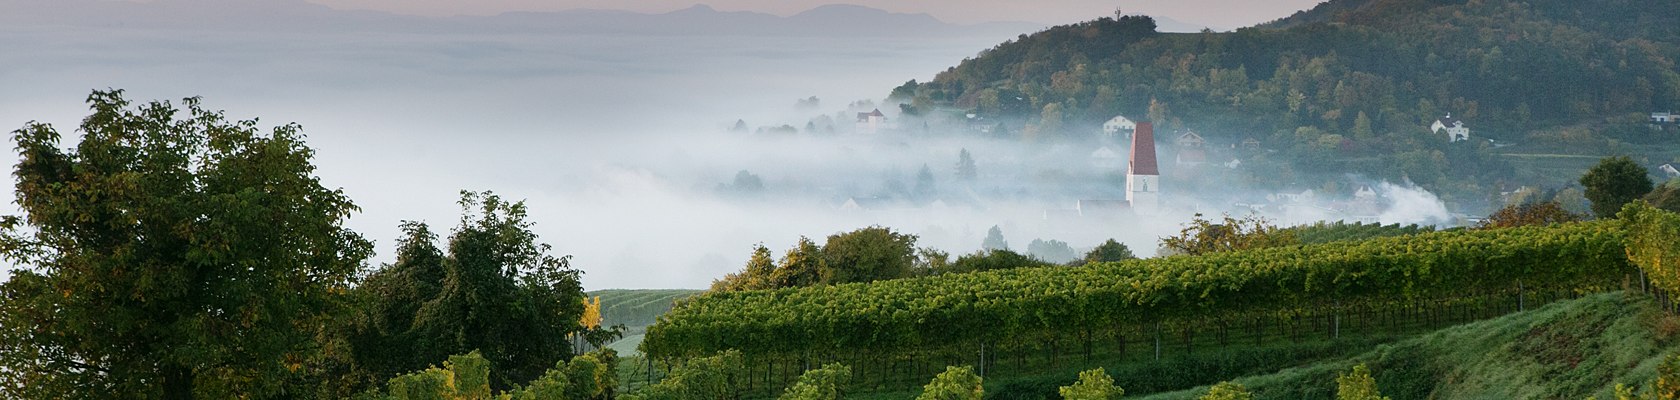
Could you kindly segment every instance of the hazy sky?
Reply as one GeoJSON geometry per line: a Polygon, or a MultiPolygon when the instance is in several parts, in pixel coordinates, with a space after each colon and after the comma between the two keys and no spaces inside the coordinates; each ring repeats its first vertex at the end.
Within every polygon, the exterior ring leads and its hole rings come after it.
{"type": "Polygon", "coordinates": [[[1276,19],[1316,5],[1320,0],[1069,0],[1028,1],[1024,0],[480,0],[468,2],[453,0],[309,0],[313,2],[343,9],[369,9],[408,14],[433,15],[488,15],[511,11],[552,11],[581,8],[629,10],[643,12],[664,12],[689,7],[697,3],[704,3],[724,11],[757,11],[783,15],[792,14],[825,4],[846,3],[862,5],[896,12],[927,13],[948,22],[967,23],[994,21],[1022,21],[1060,24],[1087,20],[1113,13],[1117,6],[1128,12],[1164,16],[1183,21],[1225,27],[1240,27],[1276,19]]]}

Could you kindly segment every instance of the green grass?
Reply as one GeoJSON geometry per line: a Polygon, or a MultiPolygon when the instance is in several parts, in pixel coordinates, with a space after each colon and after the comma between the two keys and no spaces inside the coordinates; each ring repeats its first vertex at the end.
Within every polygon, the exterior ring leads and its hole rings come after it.
{"type": "Polygon", "coordinates": [[[638,353],[637,348],[640,344],[647,327],[656,322],[657,318],[670,310],[675,301],[705,292],[700,290],[678,289],[633,290],[625,289],[610,289],[586,292],[589,297],[600,296],[602,304],[602,322],[604,326],[625,325],[628,330],[623,338],[607,345],[622,355],[633,355],[638,353]]]}
{"type": "MultiPolygon", "coordinates": [[[[1613,399],[1611,391],[1616,383],[1639,384],[1653,379],[1659,358],[1674,351],[1675,317],[1663,314],[1648,297],[1617,292],[1588,296],[1490,320],[1451,327],[1427,335],[1383,345],[1357,356],[1234,379],[1253,390],[1256,399],[1333,399],[1336,375],[1362,362],[1369,365],[1382,393],[1396,399],[1576,399],[1594,396],[1613,399]]],[[[1198,388],[1148,395],[1128,389],[1128,398],[1157,400],[1194,399],[1207,389],[1198,388]]]]}

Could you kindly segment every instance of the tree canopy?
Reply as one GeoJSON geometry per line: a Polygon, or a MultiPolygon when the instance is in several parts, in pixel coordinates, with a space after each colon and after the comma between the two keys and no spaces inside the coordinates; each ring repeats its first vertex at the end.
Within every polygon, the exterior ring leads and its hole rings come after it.
{"type": "Polygon", "coordinates": [[[0,371],[0,398],[196,398],[271,397],[303,390],[292,386],[309,371],[320,346],[315,339],[343,303],[356,273],[372,250],[371,243],[342,225],[356,207],[341,191],[320,184],[300,127],[291,123],[260,131],[255,120],[228,121],[222,112],[203,109],[198,98],[183,99],[181,108],[163,100],[135,106],[118,90],[95,91],[86,99],[92,111],[78,129],[85,135],[73,150],[60,149],[61,134],[51,125],[32,123],[12,133],[21,158],[14,171],[23,217],[6,217],[0,255],[26,268],[0,287],[0,371]]]}
{"type": "Polygon", "coordinates": [[[1627,156],[1604,158],[1581,177],[1580,182],[1585,188],[1585,196],[1591,203],[1591,208],[1596,216],[1603,219],[1614,218],[1624,205],[1651,192],[1653,188],[1647,170],[1627,156]]]}

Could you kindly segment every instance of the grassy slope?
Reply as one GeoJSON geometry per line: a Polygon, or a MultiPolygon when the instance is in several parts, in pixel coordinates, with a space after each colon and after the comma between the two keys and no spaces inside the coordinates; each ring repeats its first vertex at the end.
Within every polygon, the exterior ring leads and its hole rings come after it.
{"type": "MultiPolygon", "coordinates": [[[[1454,399],[1536,399],[1600,397],[1613,398],[1610,391],[1616,382],[1643,383],[1653,378],[1659,358],[1675,349],[1674,333],[1680,329],[1674,317],[1663,315],[1647,297],[1610,293],[1556,303],[1535,310],[1448,328],[1423,336],[1378,346],[1375,350],[1353,357],[1237,379],[1255,391],[1256,399],[1333,399],[1336,375],[1359,363],[1368,363],[1383,393],[1395,399],[1445,398],[1454,399]]],[[[1207,390],[1202,388],[1130,398],[1161,400],[1194,398],[1207,390]]]]}
{"type": "Polygon", "coordinates": [[[635,354],[647,327],[656,321],[657,317],[670,310],[675,301],[699,294],[704,291],[683,289],[630,290],[620,289],[612,289],[587,292],[590,297],[601,296],[603,325],[610,326],[622,324],[628,328],[625,338],[607,345],[624,355],[635,354]]]}

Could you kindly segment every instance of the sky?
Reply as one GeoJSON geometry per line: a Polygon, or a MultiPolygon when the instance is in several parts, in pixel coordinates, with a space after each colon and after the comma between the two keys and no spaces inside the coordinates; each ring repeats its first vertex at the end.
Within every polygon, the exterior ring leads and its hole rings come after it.
{"type": "Polygon", "coordinates": [[[965,24],[1000,21],[1058,24],[1077,22],[1112,14],[1117,7],[1129,14],[1138,13],[1171,17],[1182,21],[1229,28],[1247,26],[1283,17],[1318,4],[1319,0],[1052,0],[1039,1],[1017,0],[481,0],[468,2],[455,0],[309,0],[332,8],[377,10],[405,14],[438,16],[461,15],[490,15],[512,11],[555,11],[571,9],[614,9],[653,13],[671,11],[702,3],[724,11],[755,11],[783,15],[793,14],[825,4],[848,3],[904,13],[926,13],[947,22],[965,24]]]}

